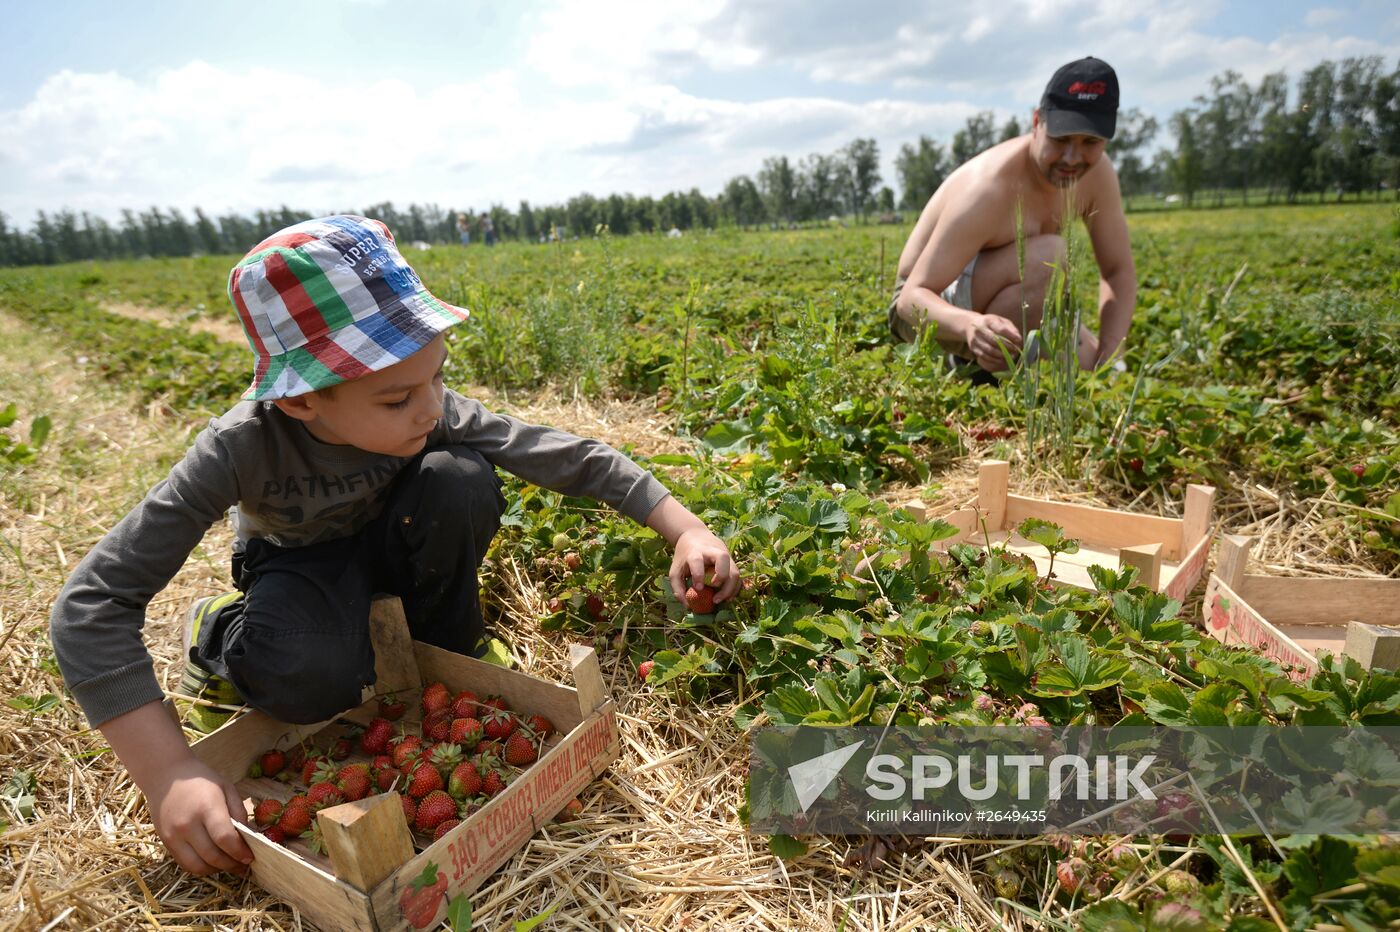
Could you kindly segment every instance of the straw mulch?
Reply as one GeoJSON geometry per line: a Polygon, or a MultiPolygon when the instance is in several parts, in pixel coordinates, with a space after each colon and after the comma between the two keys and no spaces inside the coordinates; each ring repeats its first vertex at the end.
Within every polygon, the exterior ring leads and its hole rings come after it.
{"type": "MultiPolygon", "coordinates": [[[[747,766],[747,744],[725,707],[680,706],[641,687],[629,663],[604,650],[602,670],[621,712],[622,758],[583,793],[584,815],[576,822],[548,826],[472,896],[477,928],[498,929],[553,907],[546,929],[1030,929],[1033,924],[995,902],[982,868],[994,845],[933,840],[885,854],[872,868],[843,840],[814,840],[810,854],[788,865],[769,854],[765,840],[748,836],[736,815],[747,766]]],[[[0,800],[0,930],[212,928],[250,930],[312,928],[297,912],[237,877],[194,878],[181,872],[165,854],[137,789],[70,701],[36,715],[0,705],[0,796],[8,796],[17,773],[33,775],[33,817],[0,800]]],[[[46,637],[47,614],[68,570],[182,453],[199,421],[171,419],[159,403],[138,407],[132,397],[83,372],[77,355],[0,312],[0,404],[16,402],[23,418],[47,412],[56,429],[38,462],[0,481],[0,690],[6,698],[64,696],[46,637]]],[[[512,413],[652,453],[684,451],[663,417],[643,402],[536,402],[486,397],[512,413]]],[[[1220,508],[1227,527],[1262,535],[1264,562],[1304,570],[1323,569],[1321,562],[1288,563],[1290,552],[1312,562],[1314,549],[1297,548],[1306,521],[1309,547],[1325,549],[1341,539],[1309,507],[1260,490],[1228,495],[1220,508]]],[[[145,634],[162,681],[172,687],[180,671],[178,619],[199,596],[226,589],[229,530],[218,526],[152,606],[145,634]]],[[[524,672],[567,683],[566,639],[537,629],[546,595],[532,588],[526,567],[497,566],[493,597],[518,624],[507,633],[524,672]]],[[[975,497],[975,470],[970,459],[942,476],[934,504],[957,506],[975,497]]],[[[1017,490],[1080,498],[1053,478],[1021,487],[1017,490]]],[[[1170,513],[1168,503],[1142,503],[1140,508],[1170,513]]],[[[911,498],[911,489],[892,489],[890,499],[911,498]]]]}

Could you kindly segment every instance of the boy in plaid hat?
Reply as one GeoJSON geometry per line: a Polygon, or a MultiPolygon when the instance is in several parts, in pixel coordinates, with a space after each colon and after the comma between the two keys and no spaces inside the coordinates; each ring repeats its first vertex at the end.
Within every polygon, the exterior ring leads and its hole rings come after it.
{"type": "Polygon", "coordinates": [[[52,612],[51,639],[68,687],[144,791],[158,832],[179,865],[196,874],[243,869],[253,855],[229,820],[245,816],[235,788],[197,760],[162,705],[163,694],[140,636],[146,605],[172,578],[211,526],[228,512],[237,533],[232,571],[239,591],[202,600],[190,611],[187,686],[250,705],[284,721],[321,721],[355,705],[375,674],[367,621],[372,593],[399,594],[415,638],[461,653],[480,655],[484,638],[476,574],[505,507],[496,465],[548,489],[602,501],[662,534],[675,550],[669,581],[679,597],[690,580],[713,578],[721,602],[741,583],[727,547],[645,470],[605,444],[498,415],[442,385],[446,330],[469,314],[432,296],[399,253],[385,224],[357,216],[332,216],[290,226],[255,247],[232,271],[228,288],[255,354],[254,379],[241,402],[200,432],[185,459],[74,568],[52,612]]]}

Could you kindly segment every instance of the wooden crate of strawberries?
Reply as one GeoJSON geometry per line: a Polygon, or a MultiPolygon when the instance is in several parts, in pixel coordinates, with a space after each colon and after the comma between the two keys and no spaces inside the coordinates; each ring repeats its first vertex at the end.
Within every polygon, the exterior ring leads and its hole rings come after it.
{"type": "Polygon", "coordinates": [[[561,686],[410,640],[399,599],[377,599],[370,611],[378,680],[362,705],[327,723],[294,726],[254,711],[239,717],[192,746],[197,756],[236,784],[247,804],[252,824],[239,827],[255,854],[251,875],[258,883],[325,929],[421,930],[441,921],[454,897],[468,895],[526,843],[542,825],[569,809],[577,794],[617,758],[619,741],[615,705],[607,696],[593,649],[570,647],[574,687],[561,686]]]}

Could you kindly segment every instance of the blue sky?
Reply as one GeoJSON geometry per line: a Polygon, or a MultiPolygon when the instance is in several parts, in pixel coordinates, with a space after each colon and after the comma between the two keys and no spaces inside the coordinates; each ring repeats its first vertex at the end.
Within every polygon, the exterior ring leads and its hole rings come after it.
{"type": "Polygon", "coordinates": [[[878,140],[886,182],[894,186],[893,156],[922,133],[944,141],[977,109],[1025,119],[1054,67],[1086,53],[1105,58],[1119,70],[1124,102],[1165,118],[1205,90],[1212,75],[1233,67],[1252,81],[1273,70],[1296,74],[1321,60],[1377,53],[1392,67],[1400,56],[1400,6],[1379,0],[1248,3],[1166,0],[1095,4],[1084,0],[992,0],[958,5],[896,0],[869,5],[843,0],[726,0],[706,5],[644,1],[495,3],[308,0],[287,5],[2,1],[10,41],[0,79],[0,211],[26,225],[37,209],[73,208],[113,217],[122,207],[173,206],[219,212],[285,204],[311,210],[345,209],[385,200],[467,207],[561,200],[581,191],[652,193],[695,187],[713,194],[734,174],[756,172],[766,156],[831,152],[858,135],[878,140]]]}

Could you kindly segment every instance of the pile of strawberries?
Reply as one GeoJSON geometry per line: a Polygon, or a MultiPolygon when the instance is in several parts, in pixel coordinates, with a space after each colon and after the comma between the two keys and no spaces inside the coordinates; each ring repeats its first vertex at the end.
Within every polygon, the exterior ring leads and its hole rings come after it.
{"type": "Polygon", "coordinates": [[[537,760],[545,740],[555,733],[554,725],[542,715],[518,716],[499,695],[480,698],[469,689],[454,694],[440,681],[425,686],[421,698],[422,718],[418,735],[392,724],[406,713],[406,704],[390,696],[379,699],[378,715],[359,733],[336,739],[327,749],[298,745],[286,751],[265,750],[250,766],[249,775],[303,783],[308,788],[284,803],[274,798],[255,800],[253,819],[267,838],[280,843],[311,833],[312,849],[321,850],[313,816],[319,809],[393,790],[400,792],[407,824],[413,830],[436,841],[506,787],[515,770],[526,768],[537,760]],[[370,757],[370,761],[346,762],[356,750],[370,757]]]}

